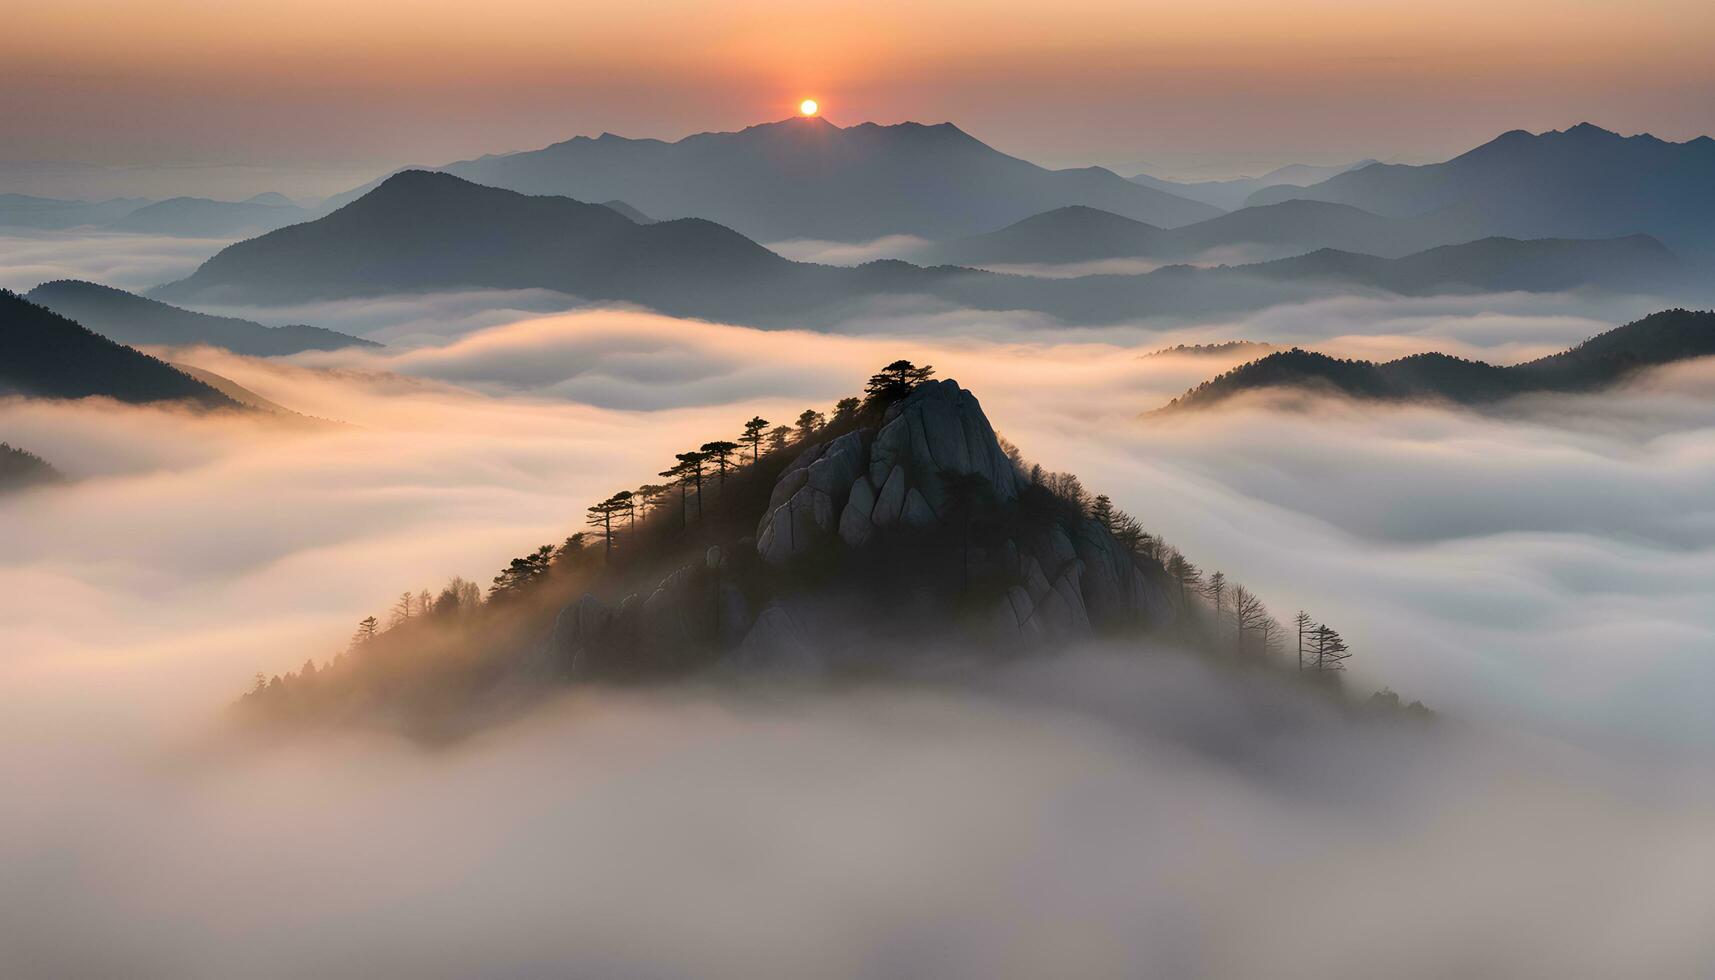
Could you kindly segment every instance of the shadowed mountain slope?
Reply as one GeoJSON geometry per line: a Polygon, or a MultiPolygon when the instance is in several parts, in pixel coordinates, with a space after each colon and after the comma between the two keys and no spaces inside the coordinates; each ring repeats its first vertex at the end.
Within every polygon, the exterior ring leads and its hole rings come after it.
{"type": "MultiPolygon", "coordinates": [[[[1048,280],[950,267],[922,268],[902,261],[876,261],[852,269],[788,261],[728,228],[695,218],[639,225],[610,208],[557,197],[534,197],[474,184],[446,174],[410,170],[324,218],[276,231],[222,250],[188,278],[152,291],[158,298],[184,302],[294,303],[391,293],[476,288],[546,288],[594,300],[637,303],[668,313],[771,326],[832,326],[844,322],[861,304],[880,300],[972,309],[1038,311],[1070,322],[1101,323],[1145,315],[1237,310],[1328,295],[1363,285],[1381,289],[1396,281],[1415,290],[1432,289],[1443,269],[1447,288],[1469,289],[1459,247],[1433,260],[1406,261],[1406,271],[1374,257],[1319,254],[1299,263],[1198,269],[1171,266],[1147,275],[1048,280]]],[[[1585,243],[1546,245],[1526,242],[1485,252],[1481,281],[1513,289],[1508,277],[1516,267],[1559,288],[1565,283],[1531,266],[1547,250],[1613,289],[1655,283],[1666,273],[1646,259],[1670,265],[1671,257],[1637,243],[1628,250],[1645,258],[1608,267],[1593,259],[1576,265],[1585,243]]],[[[1595,243],[1599,256],[1610,257],[1616,247],[1595,243]]]]}
{"type": "Polygon", "coordinates": [[[52,311],[4,290],[0,290],[0,393],[49,398],[76,398],[103,396],[134,403],[182,401],[208,408],[239,408],[239,404],[218,391],[159,360],[108,339],[52,311]]]}
{"type": "Polygon", "coordinates": [[[373,342],[319,327],[296,325],[272,327],[237,318],[210,315],[187,310],[110,287],[79,280],[60,280],[36,286],[25,297],[121,343],[160,346],[210,345],[252,356],[277,356],[309,350],[333,350],[348,347],[380,347],[373,342]]]}
{"type": "Polygon", "coordinates": [[[1498,366],[1439,353],[1420,354],[1382,363],[1340,359],[1296,348],[1268,355],[1227,372],[1191,390],[1159,411],[1202,408],[1256,390],[1286,388],[1381,400],[1430,399],[1477,405],[1528,393],[1588,391],[1615,384],[1637,370],[1715,354],[1715,313],[1678,309],[1658,313],[1603,333],[1568,351],[1512,366],[1498,366]]]}
{"type": "Polygon", "coordinates": [[[1377,162],[1371,158],[1341,166],[1323,166],[1292,164],[1280,167],[1261,176],[1209,181],[1176,181],[1139,173],[1129,179],[1136,183],[1229,210],[1244,207],[1248,197],[1260,190],[1278,185],[1306,186],[1320,182],[1347,171],[1360,169],[1377,162]]]}
{"type": "Polygon", "coordinates": [[[1647,134],[1625,137],[1586,123],[1537,135],[1514,130],[1447,162],[1422,166],[1376,164],[1306,187],[1272,187],[1254,194],[1247,204],[1268,204],[1296,198],[1343,203],[1385,216],[1406,217],[1440,213],[1443,220],[1465,229],[1465,239],[1489,235],[1520,237],[1602,238],[1642,233],[1652,235],[1679,252],[1715,253],[1715,141],[1706,136],[1682,143],[1667,142],[1647,134]]]}

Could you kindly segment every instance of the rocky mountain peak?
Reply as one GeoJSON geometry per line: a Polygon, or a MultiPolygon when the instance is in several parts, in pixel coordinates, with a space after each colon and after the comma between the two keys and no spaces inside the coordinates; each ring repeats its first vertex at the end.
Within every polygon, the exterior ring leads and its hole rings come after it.
{"type": "Polygon", "coordinates": [[[901,639],[979,641],[988,649],[1039,649],[1099,633],[1168,625],[1177,613],[1161,564],[1128,550],[1102,523],[1038,485],[1008,456],[976,397],[952,380],[923,382],[866,424],[805,446],[777,476],[754,535],[671,572],[647,595],[630,595],[613,608],[588,595],[563,609],[551,644],[553,657],[599,676],[619,664],[651,663],[690,646],[738,661],[821,670],[899,654],[901,639]]]}

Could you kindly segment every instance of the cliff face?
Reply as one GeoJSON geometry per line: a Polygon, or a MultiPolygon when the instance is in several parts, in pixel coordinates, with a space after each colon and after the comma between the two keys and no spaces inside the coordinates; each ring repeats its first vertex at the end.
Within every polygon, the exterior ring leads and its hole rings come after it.
{"type": "Polygon", "coordinates": [[[976,397],[952,380],[922,384],[888,409],[880,422],[807,447],[778,477],[753,537],[717,548],[663,578],[651,592],[634,594],[611,606],[589,594],[560,611],[547,654],[576,674],[599,676],[670,667],[687,657],[815,669],[863,666],[864,661],[889,657],[906,641],[979,643],[1003,653],[1051,648],[1098,632],[1142,631],[1170,624],[1176,612],[1160,564],[1132,553],[1101,524],[1065,506],[1041,507],[1047,491],[1033,487],[1002,448],[976,397]]]}

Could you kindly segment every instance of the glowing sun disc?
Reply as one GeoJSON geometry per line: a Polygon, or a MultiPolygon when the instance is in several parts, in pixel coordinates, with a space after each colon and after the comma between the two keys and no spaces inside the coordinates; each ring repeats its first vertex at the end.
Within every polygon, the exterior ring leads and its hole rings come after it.
{"type": "Polygon", "coordinates": [[[818,103],[812,99],[805,99],[800,104],[799,108],[801,115],[808,117],[814,116],[818,113],[819,109],[818,103]]]}

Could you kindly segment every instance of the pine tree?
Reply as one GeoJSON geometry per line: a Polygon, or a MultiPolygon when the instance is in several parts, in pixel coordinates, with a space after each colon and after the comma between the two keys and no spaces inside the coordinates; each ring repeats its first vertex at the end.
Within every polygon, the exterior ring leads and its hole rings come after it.
{"type": "Polygon", "coordinates": [[[823,414],[812,409],[807,409],[796,419],[796,429],[799,442],[807,441],[815,432],[826,423],[823,414]]]}
{"type": "Polygon", "coordinates": [[[739,444],[730,441],[718,440],[705,443],[699,448],[705,457],[715,463],[719,476],[719,484],[724,490],[724,479],[733,455],[739,448],[739,444]]]}
{"type": "Polygon", "coordinates": [[[770,423],[759,416],[755,416],[745,424],[741,442],[751,445],[753,453],[753,464],[759,460],[760,447],[764,434],[770,423]]]}
{"type": "Polygon", "coordinates": [[[933,376],[934,370],[931,366],[916,367],[910,360],[893,361],[870,378],[866,384],[866,401],[871,404],[883,404],[905,397],[915,387],[933,376]]]}

